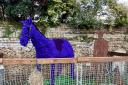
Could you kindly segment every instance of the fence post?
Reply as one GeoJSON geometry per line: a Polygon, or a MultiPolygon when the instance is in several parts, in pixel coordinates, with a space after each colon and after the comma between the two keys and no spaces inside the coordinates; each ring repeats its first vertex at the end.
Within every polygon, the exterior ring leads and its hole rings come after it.
{"type": "Polygon", "coordinates": [[[0,53],[0,64],[2,64],[2,59],[3,61],[2,57],[3,59],[3,53],[0,53]]]}
{"type": "Polygon", "coordinates": [[[82,85],[82,81],[83,71],[83,67],[82,69],[83,64],[81,63],[77,63],[76,68],[76,73],[77,71],[76,76],[76,85],[82,85]]]}
{"type": "Polygon", "coordinates": [[[3,81],[4,83],[4,65],[3,67],[2,62],[3,58],[2,60],[3,56],[3,53],[0,53],[0,85],[4,85],[3,81]]]}
{"type": "Polygon", "coordinates": [[[79,68],[78,64],[79,66],[78,62],[76,65],[76,85],[79,85],[79,68]]]}
{"type": "Polygon", "coordinates": [[[4,59],[0,58],[0,64],[2,64],[3,60],[4,59]]]}
{"type": "Polygon", "coordinates": [[[80,74],[80,85],[82,85],[82,80],[83,76],[82,78],[83,74],[83,65],[84,64],[80,63],[80,69],[81,67],[80,71],[81,69],[80,74]]]}

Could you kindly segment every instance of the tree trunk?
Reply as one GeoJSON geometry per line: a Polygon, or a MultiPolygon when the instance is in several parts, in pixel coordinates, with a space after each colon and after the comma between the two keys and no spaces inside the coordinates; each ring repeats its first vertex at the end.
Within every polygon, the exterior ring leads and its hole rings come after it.
{"type": "Polygon", "coordinates": [[[0,5],[2,9],[1,12],[2,10],[2,19],[5,20],[4,13],[5,15],[4,9],[4,5],[2,4],[0,5]]]}

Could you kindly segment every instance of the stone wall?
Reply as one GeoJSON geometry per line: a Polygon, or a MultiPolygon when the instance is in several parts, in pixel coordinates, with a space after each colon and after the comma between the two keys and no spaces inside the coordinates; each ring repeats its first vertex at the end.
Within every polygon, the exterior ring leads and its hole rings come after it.
{"type": "MultiPolygon", "coordinates": [[[[48,29],[46,33],[46,36],[50,38],[57,38],[55,37],[59,38],[64,37],[68,39],[73,45],[75,52],[76,57],[81,56],[85,56],[87,55],[92,56],[93,50],[94,41],[97,39],[97,34],[93,33],[90,34],[90,33],[87,34],[86,30],[79,29],[73,30],[75,29],[70,29],[65,26],[62,27],[49,29],[48,29]],[[93,41],[87,42],[86,40],[89,38],[93,38],[93,41]],[[88,38],[84,41],[81,40],[83,40],[83,37],[88,38]]],[[[123,32],[119,33],[120,32],[116,33],[116,32],[112,34],[112,33],[103,34],[105,35],[103,36],[105,40],[107,40],[109,43],[109,51],[114,51],[118,49],[122,48],[126,50],[128,53],[128,34],[124,34],[123,32]]]]}
{"type": "Polygon", "coordinates": [[[3,53],[4,54],[4,58],[12,58],[17,57],[17,58],[21,57],[24,58],[35,57],[35,52],[34,48],[31,43],[30,41],[27,46],[28,47],[24,47],[20,45],[19,38],[18,39],[20,32],[20,30],[17,31],[13,33],[8,37],[10,38],[7,38],[3,37],[4,33],[4,30],[2,29],[0,29],[0,53],[3,53]]]}
{"type": "MultiPolygon", "coordinates": [[[[75,55],[76,57],[81,56],[92,56],[93,52],[93,48],[94,42],[97,37],[97,35],[95,33],[87,34],[86,30],[72,29],[69,28],[65,26],[60,26],[62,27],[54,28],[48,28],[45,35],[49,38],[63,38],[63,37],[67,39],[72,43],[75,53],[75,55]],[[85,41],[89,38],[93,38],[95,40],[91,40],[90,42],[85,41]],[[86,40],[83,40],[83,38],[86,38],[86,40]]],[[[12,34],[11,37],[12,38],[2,38],[2,35],[3,31],[0,31],[0,48],[10,48],[14,51],[23,55],[20,56],[24,57],[25,55],[30,56],[34,55],[33,56],[34,58],[35,52],[35,51],[31,43],[29,41],[28,47],[22,47],[19,42],[19,38],[17,38],[19,35],[20,31],[17,32],[12,34]],[[24,52],[24,56],[23,54],[24,52]]],[[[106,34],[104,35],[104,39],[108,41],[109,43],[109,51],[114,51],[119,48],[124,48],[128,53],[128,34],[126,34],[120,33],[122,34],[116,33],[112,33],[114,34],[106,34]]]]}

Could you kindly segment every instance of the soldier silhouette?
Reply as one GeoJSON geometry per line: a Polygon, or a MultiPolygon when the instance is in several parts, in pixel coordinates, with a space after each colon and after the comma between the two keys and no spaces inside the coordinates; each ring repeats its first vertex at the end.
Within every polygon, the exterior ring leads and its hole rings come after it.
{"type": "MultiPolygon", "coordinates": [[[[108,44],[108,40],[107,42],[104,38],[103,40],[103,34],[106,32],[102,30],[100,30],[95,33],[98,34],[98,39],[95,41],[94,46],[94,52],[93,56],[96,57],[107,57],[108,51],[108,46],[109,48],[108,44]]],[[[99,62],[96,63],[92,66],[94,66],[94,72],[96,79],[97,84],[102,83],[104,83],[105,79],[105,74],[107,74],[107,70],[109,69],[110,71],[110,66],[108,64],[110,63],[97,63],[99,62]],[[109,67],[106,67],[107,66],[109,67]]],[[[119,68],[118,67],[114,69],[114,82],[112,82],[118,85],[124,85],[120,75],[119,68]]]]}
{"type": "Polygon", "coordinates": [[[102,31],[97,31],[96,34],[98,34],[98,39],[95,41],[94,46],[94,52],[93,56],[96,57],[106,57],[108,53],[108,41],[107,41],[103,39],[103,34],[106,32],[102,31]]]}
{"type": "MultiPolygon", "coordinates": [[[[93,57],[106,57],[108,53],[108,40],[107,42],[104,38],[103,40],[103,34],[106,32],[102,30],[100,30],[95,33],[98,35],[98,39],[95,40],[94,45],[94,50],[93,57]]],[[[94,73],[96,80],[96,82],[97,84],[102,83],[105,81],[105,72],[106,74],[105,69],[106,71],[105,67],[106,69],[105,63],[99,63],[97,62],[93,64],[94,69],[94,73]]]]}

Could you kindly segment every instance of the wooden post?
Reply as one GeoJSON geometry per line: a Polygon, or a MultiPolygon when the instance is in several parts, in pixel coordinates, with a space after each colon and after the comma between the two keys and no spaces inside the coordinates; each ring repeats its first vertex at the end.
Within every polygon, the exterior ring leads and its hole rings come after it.
{"type": "Polygon", "coordinates": [[[3,62],[2,58],[0,58],[0,64],[4,63],[3,62]]]}
{"type": "MultiPolygon", "coordinates": [[[[98,56],[99,57],[103,57],[107,56],[108,50],[108,41],[104,40],[103,37],[104,31],[100,30],[95,33],[98,34],[98,39],[95,40],[94,47],[94,51],[93,55],[94,57],[98,56]]],[[[104,83],[105,75],[105,69],[104,71],[105,67],[105,63],[95,63],[93,64],[94,70],[94,75],[96,76],[96,80],[97,84],[104,83]]]]}
{"type": "Polygon", "coordinates": [[[2,64],[3,53],[0,53],[0,64],[2,64]]]}
{"type": "Polygon", "coordinates": [[[3,81],[4,77],[4,68],[2,64],[1,66],[2,63],[3,53],[0,53],[0,85],[4,85],[3,81]]]}

